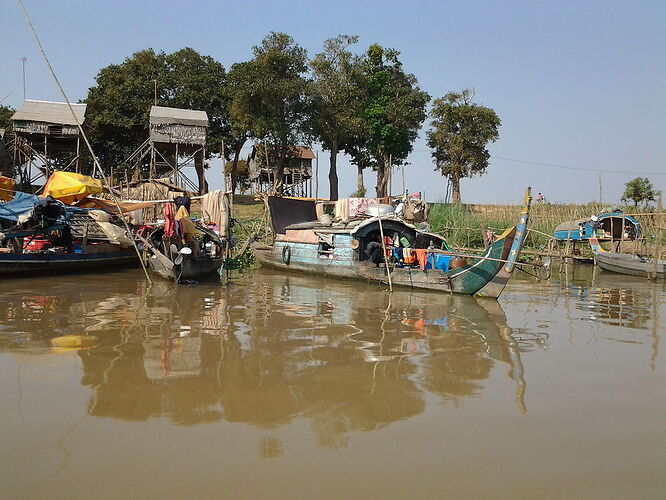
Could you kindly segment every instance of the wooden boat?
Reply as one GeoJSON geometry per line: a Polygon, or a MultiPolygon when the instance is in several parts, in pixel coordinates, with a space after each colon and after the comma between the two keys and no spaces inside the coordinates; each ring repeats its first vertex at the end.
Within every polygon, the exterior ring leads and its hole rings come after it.
{"type": "Polygon", "coordinates": [[[163,225],[158,226],[147,239],[141,236],[146,254],[146,260],[150,269],[160,277],[178,282],[217,278],[219,270],[224,262],[223,251],[226,247],[225,243],[216,233],[200,224],[196,224],[197,229],[203,234],[203,238],[193,251],[192,245],[183,245],[179,243],[173,243],[163,239],[164,229],[163,225]]]}
{"type": "Polygon", "coordinates": [[[512,272],[527,234],[527,225],[529,210],[529,190],[527,201],[518,226],[510,227],[492,243],[481,256],[452,256],[440,255],[442,247],[447,248],[445,240],[440,236],[420,231],[391,214],[353,220],[349,222],[327,225],[315,220],[314,202],[303,200],[291,200],[291,208],[285,199],[269,197],[268,201],[274,229],[277,235],[273,245],[267,245],[256,242],[252,244],[257,260],[264,265],[280,269],[298,271],[339,278],[359,279],[386,283],[390,280],[393,285],[450,293],[475,295],[489,285],[487,296],[495,297],[499,296],[512,272]],[[404,241],[415,247],[415,252],[427,253],[429,266],[378,265],[371,262],[367,253],[370,243],[379,239],[380,235],[396,241],[404,241]],[[273,204],[279,199],[290,223],[286,225],[280,222],[280,211],[273,204]],[[295,214],[301,214],[305,219],[300,222],[295,219],[295,214]],[[419,245],[419,240],[428,244],[419,245]],[[307,207],[305,203],[311,203],[312,207],[307,207]]]}
{"type": "Polygon", "coordinates": [[[47,274],[53,274],[112,271],[131,266],[138,266],[140,262],[136,251],[128,246],[132,241],[124,235],[124,230],[111,222],[102,222],[103,226],[84,209],[74,209],[52,199],[45,199],[24,193],[17,193],[12,201],[0,205],[0,221],[1,225],[0,244],[0,276],[19,277],[31,277],[47,274]],[[112,230],[117,238],[112,242],[105,230],[112,230]]]}
{"type": "Polygon", "coordinates": [[[619,212],[595,215],[590,218],[579,219],[565,222],[556,227],[553,233],[554,238],[558,241],[572,241],[574,242],[594,238],[605,241],[634,240],[641,236],[641,227],[639,221],[631,216],[625,215],[619,212]]]}
{"type": "MultiPolygon", "coordinates": [[[[590,238],[590,244],[594,253],[595,264],[599,266],[603,270],[621,274],[646,277],[647,276],[653,276],[655,272],[655,263],[653,258],[639,255],[609,252],[602,248],[597,238],[590,238]]],[[[662,278],[666,277],[666,260],[659,259],[657,263],[656,270],[656,276],[662,278]]]]}

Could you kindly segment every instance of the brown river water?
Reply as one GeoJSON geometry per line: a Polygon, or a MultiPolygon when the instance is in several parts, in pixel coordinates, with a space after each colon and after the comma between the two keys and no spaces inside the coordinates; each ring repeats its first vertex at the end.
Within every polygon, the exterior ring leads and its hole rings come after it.
{"type": "Polygon", "coordinates": [[[666,498],[666,360],[662,341],[666,319],[666,284],[593,271],[592,266],[577,266],[543,284],[527,277],[514,279],[498,302],[396,289],[392,295],[378,285],[281,274],[263,269],[236,278],[227,286],[212,283],[174,287],[162,280],[149,289],[139,271],[94,275],[0,281],[0,498],[485,498],[666,498]]]}

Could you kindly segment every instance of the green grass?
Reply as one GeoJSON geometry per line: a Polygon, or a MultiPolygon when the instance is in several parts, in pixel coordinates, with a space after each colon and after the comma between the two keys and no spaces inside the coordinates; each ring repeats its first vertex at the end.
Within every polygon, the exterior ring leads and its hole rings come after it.
{"type": "MultiPolygon", "coordinates": [[[[498,233],[506,228],[516,224],[521,210],[519,205],[461,205],[433,203],[428,219],[432,230],[445,236],[454,247],[483,248],[482,232],[489,228],[498,233]]],[[[610,207],[594,202],[584,204],[565,204],[533,203],[530,213],[529,229],[531,229],[524,248],[531,250],[541,250],[547,248],[549,238],[557,226],[564,222],[581,218],[588,218],[592,215],[612,211],[610,207]]],[[[651,216],[637,216],[647,240],[653,239],[655,232],[655,218],[651,216]]],[[[617,207],[625,213],[634,213],[634,207],[617,207]]],[[[664,241],[666,244],[666,234],[664,234],[664,241]]]]}

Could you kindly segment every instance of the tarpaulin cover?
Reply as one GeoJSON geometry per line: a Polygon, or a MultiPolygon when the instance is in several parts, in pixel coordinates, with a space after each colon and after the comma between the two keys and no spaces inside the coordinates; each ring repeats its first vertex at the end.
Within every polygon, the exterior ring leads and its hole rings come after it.
{"type": "Polygon", "coordinates": [[[39,198],[35,195],[20,192],[16,192],[13,200],[2,204],[0,204],[0,218],[12,221],[17,221],[20,216],[29,213],[40,202],[39,198]]]}
{"type": "Polygon", "coordinates": [[[273,197],[269,197],[268,200],[273,228],[276,234],[285,234],[286,226],[293,224],[304,222],[316,221],[317,219],[315,204],[314,200],[303,200],[287,198],[273,197]]]}
{"type": "Polygon", "coordinates": [[[42,197],[51,196],[67,204],[71,204],[84,198],[90,194],[101,193],[103,190],[102,182],[89,176],[69,172],[57,171],[52,174],[45,185],[42,197]]]}
{"type": "MultiPolygon", "coordinates": [[[[4,203],[0,203],[0,219],[3,219],[14,222],[18,221],[19,217],[29,215],[32,210],[38,205],[48,203],[45,199],[38,196],[22,192],[16,192],[13,200],[4,203]]],[[[87,213],[89,210],[74,207],[66,206],[66,219],[72,215],[78,213],[87,213]]]]}
{"type": "Polygon", "coordinates": [[[14,193],[14,187],[15,183],[14,179],[4,176],[0,176],[0,201],[8,201],[13,199],[14,193]]]}

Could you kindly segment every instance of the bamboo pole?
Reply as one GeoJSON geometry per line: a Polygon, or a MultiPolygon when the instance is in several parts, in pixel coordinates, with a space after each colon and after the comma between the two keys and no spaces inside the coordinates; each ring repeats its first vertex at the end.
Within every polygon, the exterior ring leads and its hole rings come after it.
{"type": "Polygon", "coordinates": [[[388,263],[386,252],[386,248],[384,236],[383,227],[381,216],[379,210],[380,205],[377,197],[377,204],[378,222],[379,224],[382,247],[383,254],[384,258],[390,292],[392,292],[392,281],[390,269],[388,263]]]}
{"type": "Polygon", "coordinates": [[[658,276],[658,272],[661,253],[662,226],[663,216],[662,212],[663,210],[663,194],[660,194],[657,205],[657,210],[659,214],[656,221],[656,239],[655,243],[654,266],[653,277],[655,280],[658,276]]]}

